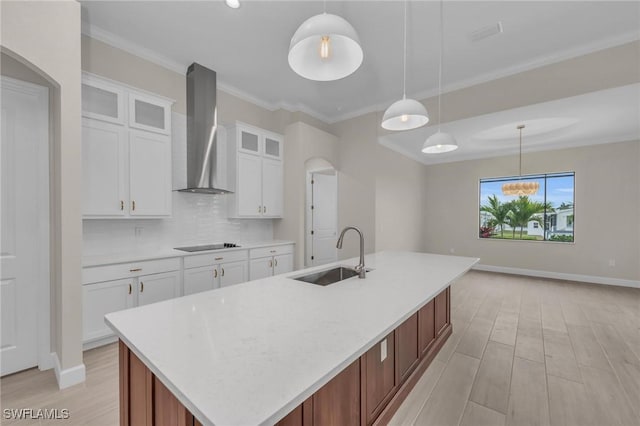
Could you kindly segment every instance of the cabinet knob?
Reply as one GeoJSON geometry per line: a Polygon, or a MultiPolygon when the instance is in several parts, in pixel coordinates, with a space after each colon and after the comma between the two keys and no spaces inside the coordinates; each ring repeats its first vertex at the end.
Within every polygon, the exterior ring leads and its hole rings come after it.
{"type": "Polygon", "coordinates": [[[218,273],[217,269],[214,269],[214,278],[217,278],[218,277],[218,273]]]}

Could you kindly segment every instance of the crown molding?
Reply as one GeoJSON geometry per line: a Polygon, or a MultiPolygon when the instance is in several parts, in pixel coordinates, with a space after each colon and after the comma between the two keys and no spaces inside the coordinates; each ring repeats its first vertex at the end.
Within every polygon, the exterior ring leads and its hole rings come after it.
{"type": "MultiPolygon", "coordinates": [[[[186,74],[188,66],[175,61],[154,51],[139,45],[94,25],[83,21],[82,24],[82,34],[116,48],[182,75],[186,74]]],[[[302,112],[311,116],[319,120],[330,124],[331,118],[303,104],[299,104],[295,105],[282,101],[276,103],[267,101],[250,94],[238,88],[223,81],[218,78],[217,83],[218,88],[226,93],[270,111],[274,111],[281,109],[291,112],[302,112]]]]}
{"type": "MultiPolygon", "coordinates": [[[[517,155],[519,151],[517,148],[505,149],[495,152],[486,152],[463,154],[461,155],[455,151],[449,155],[444,156],[437,154],[430,155],[424,154],[419,154],[395,144],[391,143],[387,140],[378,137],[378,143],[383,146],[421,163],[427,166],[434,165],[457,162],[478,160],[517,155]]],[[[640,133],[630,133],[617,136],[614,138],[602,137],[586,139],[582,138],[567,142],[560,146],[540,145],[528,148],[523,150],[523,154],[541,152],[553,151],[614,143],[622,143],[640,140],[640,133]]]]}
{"type": "MultiPolygon", "coordinates": [[[[537,68],[639,40],[640,36],[637,32],[629,32],[619,36],[613,37],[534,59],[526,63],[483,74],[472,78],[445,85],[442,89],[442,93],[447,93],[517,74],[537,68]]],[[[293,104],[282,100],[278,102],[272,102],[259,98],[223,81],[218,78],[218,87],[227,93],[271,111],[281,109],[291,112],[302,112],[328,124],[334,124],[370,113],[383,111],[398,98],[391,99],[335,116],[330,116],[319,112],[304,104],[293,104]]],[[[161,66],[182,75],[186,73],[187,65],[182,64],[94,25],[83,20],[82,25],[82,34],[161,66]]],[[[437,88],[408,94],[413,99],[422,100],[439,95],[437,88]]]]}
{"type": "MultiPolygon", "coordinates": [[[[636,32],[629,32],[622,35],[602,40],[575,48],[566,50],[549,55],[540,57],[525,63],[487,73],[468,79],[449,84],[443,85],[442,94],[455,91],[514,75],[520,73],[574,58],[628,43],[640,40],[640,33],[636,32]]],[[[383,111],[400,97],[349,112],[332,119],[331,124],[360,116],[369,113],[383,111]]],[[[408,97],[421,101],[438,95],[438,89],[429,89],[431,90],[420,91],[407,94],[408,97]]]]}

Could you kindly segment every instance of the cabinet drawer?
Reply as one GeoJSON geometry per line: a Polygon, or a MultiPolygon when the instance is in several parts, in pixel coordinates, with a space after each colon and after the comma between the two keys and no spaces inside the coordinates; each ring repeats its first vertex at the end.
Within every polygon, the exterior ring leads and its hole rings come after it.
{"type": "Polygon", "coordinates": [[[247,250],[235,250],[233,251],[217,251],[214,253],[203,254],[184,257],[184,269],[216,265],[215,264],[245,260],[247,259],[247,250]]]}
{"type": "Polygon", "coordinates": [[[82,283],[87,284],[112,280],[135,277],[143,275],[174,271],[180,270],[180,258],[170,258],[164,259],[125,263],[102,266],[89,267],[83,268],[82,277],[82,283]]]}
{"type": "Polygon", "coordinates": [[[288,254],[293,253],[293,245],[289,244],[290,245],[285,245],[273,246],[260,248],[250,249],[250,258],[252,259],[271,256],[274,256],[282,254],[288,254]]]}

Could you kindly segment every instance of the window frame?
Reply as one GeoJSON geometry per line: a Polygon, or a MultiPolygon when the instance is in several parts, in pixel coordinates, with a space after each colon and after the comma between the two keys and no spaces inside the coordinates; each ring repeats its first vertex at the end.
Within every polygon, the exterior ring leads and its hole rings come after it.
{"type": "Polygon", "coordinates": [[[576,171],[565,171],[563,172],[537,173],[533,174],[482,178],[478,178],[477,197],[478,195],[476,206],[477,209],[476,239],[486,241],[505,241],[531,243],[537,243],[570,244],[575,245],[576,241],[576,224],[575,220],[576,198],[576,171]],[[573,176],[573,195],[572,199],[573,205],[573,222],[572,226],[573,230],[573,241],[555,241],[546,239],[546,232],[547,214],[546,209],[543,215],[543,240],[501,238],[482,238],[479,231],[482,224],[481,200],[482,192],[482,184],[488,182],[499,182],[514,181],[520,179],[544,179],[544,202],[547,203],[547,178],[562,177],[568,177],[573,176]]]}

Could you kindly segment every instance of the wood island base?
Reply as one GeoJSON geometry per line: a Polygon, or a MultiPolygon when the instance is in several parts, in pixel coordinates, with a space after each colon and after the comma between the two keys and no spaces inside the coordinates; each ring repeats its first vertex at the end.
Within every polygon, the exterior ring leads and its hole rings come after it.
{"type": "MultiPolygon", "coordinates": [[[[386,425],[440,350],[453,331],[450,319],[450,288],[447,287],[389,334],[278,422],[276,426],[357,426],[386,425]]],[[[121,340],[119,345],[120,387],[120,422],[121,426],[156,425],[202,426],[202,425],[121,340]]]]}

